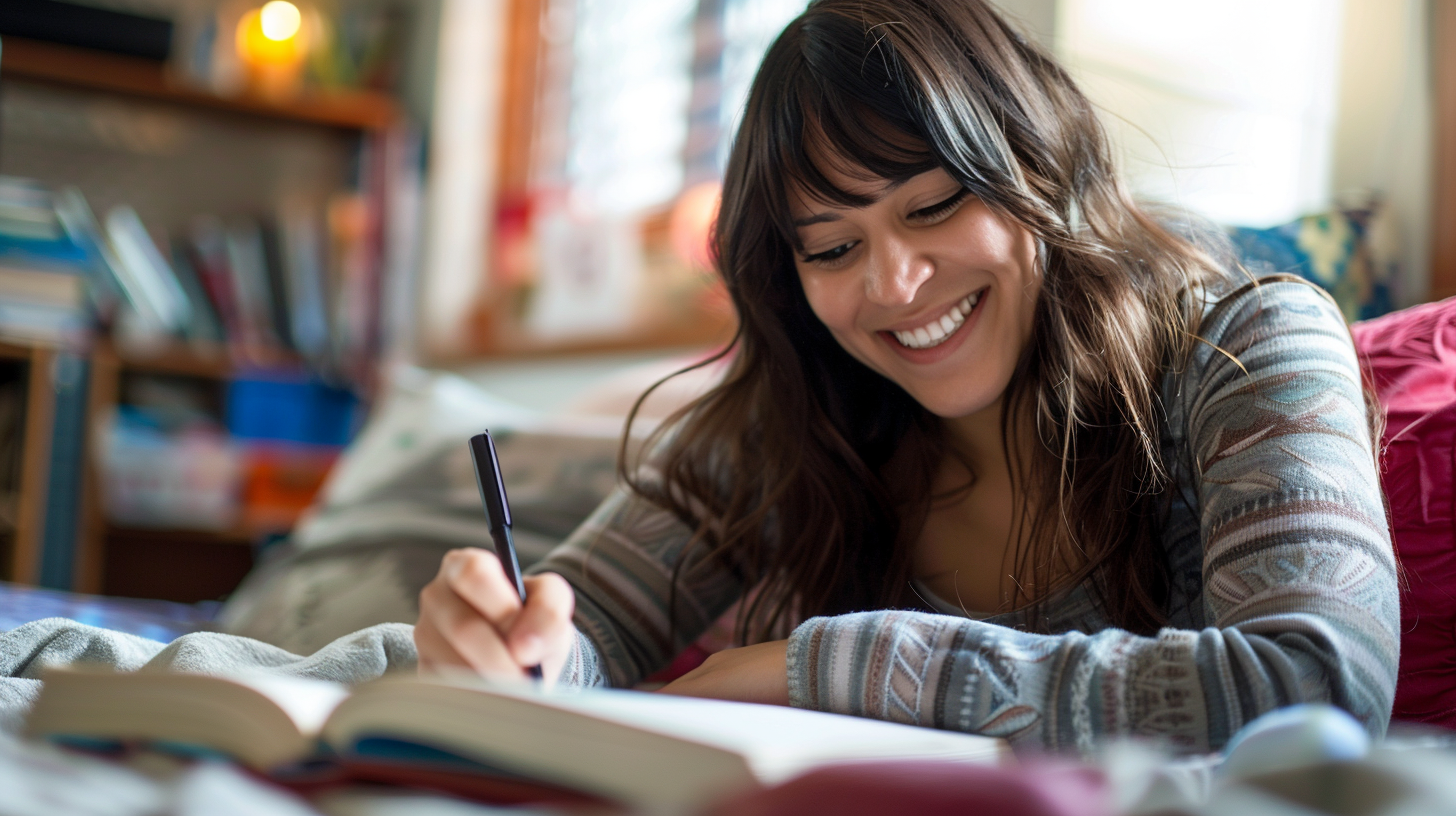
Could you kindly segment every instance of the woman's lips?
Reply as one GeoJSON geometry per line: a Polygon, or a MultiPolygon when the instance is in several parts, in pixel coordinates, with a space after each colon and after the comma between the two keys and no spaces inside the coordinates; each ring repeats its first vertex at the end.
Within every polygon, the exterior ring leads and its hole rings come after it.
{"type": "Polygon", "coordinates": [[[953,353],[964,341],[983,309],[989,294],[989,286],[963,299],[957,306],[969,299],[974,300],[971,310],[966,314],[953,331],[944,336],[939,343],[922,348],[909,346],[899,340],[896,332],[882,330],[877,333],[885,343],[906,360],[918,364],[926,364],[937,362],[953,353]]]}

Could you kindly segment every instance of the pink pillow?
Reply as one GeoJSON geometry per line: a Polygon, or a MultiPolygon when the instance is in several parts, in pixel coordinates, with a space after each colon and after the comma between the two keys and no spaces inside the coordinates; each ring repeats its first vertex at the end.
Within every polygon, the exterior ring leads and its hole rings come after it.
{"type": "Polygon", "coordinates": [[[1398,720],[1418,721],[1456,728],[1456,511],[1456,484],[1452,484],[1456,460],[1456,298],[1404,310],[1351,326],[1357,349],[1388,417],[1383,443],[1381,478],[1389,509],[1394,543],[1402,569],[1401,653],[1393,717],[1398,720]]]}

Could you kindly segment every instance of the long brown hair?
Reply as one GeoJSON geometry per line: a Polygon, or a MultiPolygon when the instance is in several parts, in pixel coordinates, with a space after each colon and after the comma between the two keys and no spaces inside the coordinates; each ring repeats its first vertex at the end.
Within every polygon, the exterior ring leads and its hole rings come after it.
{"type": "Polygon", "coordinates": [[[801,617],[907,604],[910,553],[931,507],[933,478],[948,449],[939,420],[894,384],[849,357],[811,311],[795,270],[796,233],[789,212],[789,191],[799,189],[824,202],[860,207],[870,202],[831,183],[820,164],[827,154],[876,178],[899,182],[939,166],[997,212],[1036,237],[1042,286],[1031,339],[1003,401],[1003,441],[1031,433],[1039,443],[1030,457],[1009,457],[1020,502],[1011,605],[1034,610],[1052,590],[1088,579],[1113,624],[1149,632],[1165,621],[1168,577],[1158,531],[1168,481],[1160,450],[1162,373],[1186,360],[1202,306],[1199,293],[1221,275],[1219,262],[1136,205],[1116,178],[1106,138],[1089,102],[1053,59],[1006,24],[983,0],[816,0],[771,46],[755,80],[727,168],[714,241],[715,258],[740,319],[722,383],[660,427],[647,470],[622,460],[622,478],[640,495],[675,514],[696,533],[677,564],[676,588],[689,564],[724,564],[757,590],[742,607],[739,630],[745,642],[771,637],[801,617]]]}

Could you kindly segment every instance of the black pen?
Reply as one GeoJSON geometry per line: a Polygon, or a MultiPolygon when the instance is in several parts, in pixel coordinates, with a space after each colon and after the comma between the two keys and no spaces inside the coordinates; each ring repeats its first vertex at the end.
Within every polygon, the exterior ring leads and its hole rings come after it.
{"type": "MultiPolygon", "coordinates": [[[[488,431],[470,437],[469,444],[477,481],[496,553],[524,605],[526,598],[524,582],[511,531],[512,524],[509,507],[495,447],[488,431]]],[[[543,677],[540,665],[533,665],[526,670],[529,676],[538,681],[543,677]]]]}

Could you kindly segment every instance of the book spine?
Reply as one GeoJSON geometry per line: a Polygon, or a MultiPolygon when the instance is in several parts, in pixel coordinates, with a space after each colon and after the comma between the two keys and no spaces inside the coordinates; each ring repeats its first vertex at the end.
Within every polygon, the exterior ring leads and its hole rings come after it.
{"type": "Polygon", "coordinates": [[[85,357],[77,353],[61,352],[55,359],[52,437],[38,585],[54,589],[71,590],[73,583],[73,573],[79,530],[89,365],[85,357]]]}
{"type": "Polygon", "coordinates": [[[263,250],[264,272],[268,287],[268,313],[272,330],[282,346],[291,350],[298,350],[297,342],[293,335],[291,313],[294,308],[290,301],[285,272],[280,226],[271,220],[262,220],[259,225],[259,233],[263,250]]]}
{"type": "Polygon", "coordinates": [[[287,203],[280,207],[277,218],[283,253],[283,261],[292,335],[296,348],[317,367],[326,367],[329,338],[329,327],[324,276],[323,238],[317,214],[305,203],[287,203]]]}
{"type": "Polygon", "coordinates": [[[272,328],[271,303],[262,238],[257,223],[241,221],[232,225],[226,232],[227,259],[242,332],[241,341],[249,356],[257,360],[265,359],[270,351],[279,347],[278,339],[272,328]]]}
{"type": "Polygon", "coordinates": [[[194,223],[189,242],[189,255],[202,285],[219,318],[228,344],[237,356],[241,356],[245,332],[237,304],[222,226],[214,218],[200,218],[194,223]]]}
{"type": "Polygon", "coordinates": [[[226,335],[214,304],[201,280],[185,242],[175,240],[172,247],[172,267],[191,304],[191,317],[186,334],[188,340],[207,345],[218,345],[225,342],[226,335]]]}
{"type": "Polygon", "coordinates": [[[121,205],[111,209],[106,216],[106,229],[126,280],[128,300],[149,329],[161,333],[179,334],[185,331],[190,315],[190,304],[170,266],[163,257],[135,211],[129,206],[121,205]]]}

